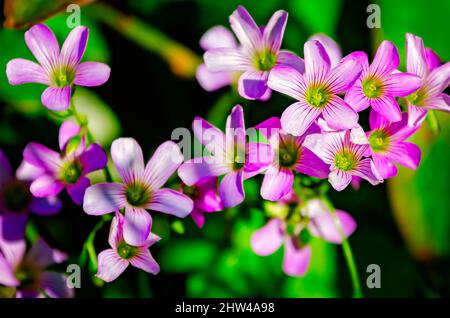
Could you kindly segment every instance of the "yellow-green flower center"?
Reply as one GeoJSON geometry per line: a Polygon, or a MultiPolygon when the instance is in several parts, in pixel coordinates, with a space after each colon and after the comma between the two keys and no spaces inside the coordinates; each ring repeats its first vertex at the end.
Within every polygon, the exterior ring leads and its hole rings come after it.
{"type": "Polygon", "coordinates": [[[139,183],[135,183],[130,185],[126,187],[125,193],[127,201],[131,206],[140,207],[144,206],[145,204],[149,202],[151,197],[151,193],[147,186],[144,185],[139,183]]]}
{"type": "Polygon", "coordinates": [[[427,97],[425,91],[422,87],[418,89],[418,90],[411,94],[406,97],[407,100],[413,105],[418,107],[423,106],[423,103],[427,97]]]}
{"type": "Polygon", "coordinates": [[[271,51],[266,49],[255,54],[254,61],[255,68],[260,71],[268,71],[272,69],[275,65],[277,60],[277,55],[271,51]]]}
{"type": "Polygon", "coordinates": [[[130,259],[137,255],[139,251],[138,247],[132,246],[123,241],[120,241],[117,247],[117,252],[120,256],[121,258],[126,259],[130,259]]]}
{"type": "Polygon", "coordinates": [[[350,152],[346,150],[345,150],[335,155],[335,166],[339,169],[343,171],[349,171],[355,168],[356,164],[356,159],[354,155],[350,152]]]}
{"type": "Polygon", "coordinates": [[[362,90],[366,97],[371,98],[377,98],[381,96],[383,94],[384,88],[383,82],[374,77],[367,77],[362,83],[362,90]]]}
{"type": "Polygon", "coordinates": [[[75,160],[68,162],[62,166],[60,173],[59,179],[63,182],[67,184],[73,184],[77,182],[82,174],[83,171],[81,162],[79,160],[75,160]]]}
{"type": "Polygon", "coordinates": [[[75,78],[75,74],[76,74],[75,70],[68,66],[63,66],[65,67],[60,67],[54,70],[52,76],[51,75],[52,81],[52,83],[57,87],[64,87],[68,86],[72,84],[75,78]]]}
{"type": "Polygon", "coordinates": [[[3,191],[1,195],[3,203],[7,210],[11,212],[16,212],[18,213],[23,212],[27,209],[31,202],[32,196],[27,185],[23,181],[16,180],[6,184],[3,189],[3,191]]]}
{"type": "Polygon", "coordinates": [[[297,162],[300,156],[299,149],[295,143],[294,142],[284,141],[280,141],[278,152],[279,167],[280,166],[286,168],[293,168],[293,167],[297,162]]]}
{"type": "Polygon", "coordinates": [[[381,152],[387,150],[387,149],[389,145],[389,134],[385,131],[381,129],[379,129],[372,132],[369,137],[369,141],[371,148],[374,152],[381,152]]]}
{"type": "Polygon", "coordinates": [[[327,87],[323,85],[319,85],[321,86],[310,86],[306,94],[306,99],[308,103],[312,106],[320,108],[324,107],[329,101],[331,96],[327,87]]]}

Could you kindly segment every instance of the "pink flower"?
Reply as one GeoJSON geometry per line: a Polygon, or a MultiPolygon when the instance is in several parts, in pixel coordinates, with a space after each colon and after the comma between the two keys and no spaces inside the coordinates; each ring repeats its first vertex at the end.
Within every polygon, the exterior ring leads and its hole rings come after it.
{"type": "Polygon", "coordinates": [[[379,47],[371,65],[369,66],[367,54],[363,52],[356,52],[349,55],[348,58],[356,59],[360,61],[363,67],[363,70],[360,77],[348,91],[345,96],[345,101],[357,111],[361,111],[371,106],[373,109],[392,122],[401,121],[401,111],[395,97],[403,97],[408,95],[417,90],[421,85],[421,79],[417,76],[407,73],[402,73],[396,70],[400,63],[399,57],[397,49],[393,43],[389,41],[383,41],[379,47]]]}
{"type": "Polygon", "coordinates": [[[337,95],[346,91],[358,77],[361,71],[361,64],[350,57],[343,60],[332,69],[328,55],[320,42],[315,40],[306,42],[304,46],[305,62],[305,74],[303,75],[291,68],[283,67],[276,67],[271,71],[268,84],[273,90],[278,91],[294,98],[297,102],[288,107],[283,113],[281,119],[283,130],[296,136],[302,136],[319,116],[323,116],[328,125],[335,129],[351,129],[358,123],[358,114],[345,102],[337,95]]]}
{"type": "Polygon", "coordinates": [[[244,180],[252,177],[264,171],[272,161],[273,155],[270,145],[256,142],[246,142],[246,132],[245,128],[243,111],[242,106],[238,105],[233,108],[231,113],[227,119],[227,125],[226,134],[203,119],[201,118],[196,118],[193,123],[193,130],[195,135],[205,147],[212,155],[188,160],[179,167],[178,174],[181,179],[186,185],[191,186],[205,178],[214,177],[225,175],[220,183],[218,192],[223,206],[227,208],[235,206],[243,202],[245,196],[243,184],[244,180]]]}
{"type": "Polygon", "coordinates": [[[111,248],[103,251],[98,255],[98,271],[96,275],[99,278],[107,282],[111,282],[121,275],[130,264],[135,267],[155,275],[160,272],[160,267],[154,259],[149,251],[149,247],[160,240],[159,236],[149,233],[145,240],[141,244],[136,246],[128,244],[124,239],[124,218],[121,214],[117,212],[111,224],[108,242],[111,248]]]}
{"type": "Polygon", "coordinates": [[[430,49],[425,47],[422,39],[412,34],[408,33],[406,36],[407,62],[407,71],[418,76],[422,79],[422,85],[417,91],[406,97],[409,115],[409,125],[412,126],[420,125],[425,118],[428,109],[432,109],[450,112],[450,97],[443,92],[448,86],[450,82],[450,62],[440,65],[439,57],[430,49]]]}
{"type": "Polygon", "coordinates": [[[42,104],[48,108],[55,111],[63,111],[69,108],[72,91],[72,85],[87,86],[100,86],[108,80],[110,73],[110,69],[106,64],[95,62],[86,62],[80,63],[86,48],[89,32],[87,28],[80,26],[73,29],[68,36],[60,51],[58,42],[52,30],[43,24],[37,24],[28,30],[25,34],[25,40],[28,47],[31,51],[39,64],[28,60],[19,58],[11,60],[7,65],[6,73],[10,84],[15,85],[27,83],[39,83],[49,86],[42,94],[42,104]]]}
{"type": "Polygon", "coordinates": [[[370,114],[370,126],[371,130],[368,134],[368,138],[370,143],[370,149],[374,164],[381,177],[385,179],[393,177],[397,174],[397,169],[394,162],[415,170],[420,162],[421,154],[419,147],[417,145],[404,141],[418,130],[419,126],[412,127],[408,126],[408,113],[402,113],[402,120],[398,122],[392,123],[376,112],[372,110],[370,114]]]}
{"type": "Polygon", "coordinates": [[[198,227],[201,228],[203,227],[205,221],[205,217],[204,213],[209,213],[224,210],[220,199],[217,194],[218,182],[218,177],[211,177],[198,181],[195,185],[188,186],[183,183],[180,191],[191,198],[194,204],[193,209],[190,215],[198,227]]]}
{"type": "MultiPolygon", "coordinates": [[[[280,201],[278,210],[282,210],[284,214],[283,216],[269,220],[267,224],[252,235],[251,242],[252,250],[257,254],[263,256],[271,255],[275,252],[284,244],[284,251],[283,270],[287,275],[294,276],[303,276],[307,271],[310,261],[312,252],[309,244],[308,234],[321,238],[329,242],[337,244],[342,243],[342,238],[329,211],[320,199],[312,199],[303,204],[299,200],[295,194],[290,194],[280,201]]],[[[341,224],[345,236],[348,237],[356,230],[356,224],[352,217],[346,212],[341,210],[336,210],[336,214],[341,224]]]]}
{"type": "Polygon", "coordinates": [[[56,250],[50,248],[44,240],[39,239],[25,256],[26,243],[22,240],[13,242],[5,242],[0,234],[0,285],[4,285],[10,287],[15,288],[15,298],[42,298],[46,296],[53,298],[68,298],[73,297],[73,289],[68,288],[65,275],[46,269],[51,265],[61,263],[67,259],[66,255],[56,250]]]}
{"type": "Polygon", "coordinates": [[[306,133],[299,137],[288,134],[281,129],[280,118],[273,117],[254,127],[258,129],[269,139],[270,144],[275,155],[273,161],[265,173],[261,189],[261,195],[265,200],[277,201],[292,191],[294,176],[294,171],[318,178],[327,178],[330,167],[327,165],[311,151],[303,146],[304,139],[308,134],[320,132],[319,127],[313,124],[306,133]]]}
{"type": "Polygon", "coordinates": [[[331,38],[326,35],[321,33],[318,33],[313,35],[308,39],[311,40],[316,40],[320,42],[323,46],[326,52],[329,57],[330,63],[330,65],[332,68],[338,65],[342,58],[342,52],[338,44],[331,38]]]}
{"type": "Polygon", "coordinates": [[[122,180],[122,183],[101,183],[93,185],[86,190],[83,207],[86,213],[92,215],[101,215],[125,208],[124,231],[124,238],[127,243],[134,246],[141,246],[147,239],[151,230],[152,218],[146,210],[153,210],[174,215],[180,217],[185,217],[193,210],[193,202],[185,195],[169,188],[161,188],[175,171],[183,160],[179,147],[173,141],[167,141],[159,146],[145,167],[142,150],[138,143],[132,138],[119,138],[112,143],[111,150],[111,156],[122,180]]]}
{"type": "Polygon", "coordinates": [[[282,10],[275,12],[265,27],[258,27],[250,15],[243,6],[239,6],[230,17],[230,21],[231,27],[240,43],[241,47],[217,47],[207,50],[204,55],[205,65],[210,72],[242,72],[239,78],[238,86],[238,90],[241,96],[248,99],[260,99],[264,96],[270,94],[270,90],[267,86],[268,77],[272,69],[278,65],[283,65],[295,68],[300,72],[303,72],[304,66],[303,60],[291,52],[280,49],[283,36],[287,21],[288,13],[282,10]]]}
{"type": "Polygon", "coordinates": [[[65,121],[61,126],[59,132],[59,144],[61,153],[56,152],[38,143],[29,143],[25,148],[23,154],[25,163],[33,169],[33,179],[30,189],[31,193],[37,197],[50,197],[58,195],[65,188],[75,204],[82,204],[84,195],[86,190],[90,185],[90,181],[86,175],[94,171],[102,169],[107,165],[107,156],[99,144],[93,144],[86,148],[85,145],[85,136],[80,126],[70,121],[65,121]]]}
{"type": "Polygon", "coordinates": [[[322,134],[314,134],[307,136],[304,142],[305,147],[309,149],[325,162],[330,165],[330,171],[328,179],[335,190],[340,191],[346,188],[352,180],[352,176],[357,176],[368,181],[373,185],[378,184],[383,181],[375,167],[373,161],[369,158],[363,158],[369,149],[369,144],[357,144],[351,141],[351,131],[341,131],[339,132],[333,132],[322,134]]]}
{"type": "Polygon", "coordinates": [[[29,189],[30,185],[30,181],[26,175],[20,171],[24,169],[19,167],[15,177],[10,164],[4,153],[0,150],[0,221],[2,229],[0,231],[3,235],[0,240],[14,241],[23,239],[23,237],[28,219],[28,212],[38,215],[45,216],[53,215],[59,212],[62,207],[61,201],[55,197],[40,198],[33,196],[29,189]]]}

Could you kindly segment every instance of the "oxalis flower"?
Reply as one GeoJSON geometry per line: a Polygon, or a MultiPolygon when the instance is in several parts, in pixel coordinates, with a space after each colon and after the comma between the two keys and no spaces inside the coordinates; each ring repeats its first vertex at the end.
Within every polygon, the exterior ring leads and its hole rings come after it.
{"type": "Polygon", "coordinates": [[[397,174],[397,169],[393,162],[395,162],[414,170],[418,167],[421,156],[420,148],[416,145],[405,141],[409,137],[418,130],[419,126],[412,127],[408,126],[408,113],[402,113],[402,120],[398,122],[392,123],[387,120],[376,112],[372,110],[370,114],[370,126],[371,130],[368,134],[368,138],[370,143],[370,149],[374,164],[381,177],[385,179],[393,177],[397,174]]]}
{"type": "Polygon", "coordinates": [[[295,98],[297,102],[288,107],[282,114],[281,121],[283,130],[296,136],[302,136],[306,131],[319,116],[323,117],[329,126],[335,129],[351,129],[358,123],[358,114],[345,102],[337,95],[346,91],[358,77],[361,71],[361,64],[352,58],[343,59],[336,67],[331,68],[330,60],[325,49],[319,41],[313,40],[305,43],[304,47],[305,63],[305,74],[303,75],[291,68],[283,67],[276,67],[271,72],[268,83],[270,88],[295,98]]]}
{"type": "Polygon", "coordinates": [[[78,26],[69,33],[60,51],[58,42],[52,30],[43,24],[37,24],[25,32],[25,41],[28,47],[31,51],[39,64],[28,60],[19,58],[11,60],[7,65],[6,73],[10,84],[15,85],[27,83],[37,83],[49,86],[43,93],[41,97],[42,104],[48,108],[55,111],[63,111],[69,108],[72,90],[72,85],[85,86],[100,86],[108,80],[110,73],[110,69],[106,64],[95,62],[86,62],[80,63],[85,51],[88,39],[89,31],[86,27],[78,26]]]}
{"type": "Polygon", "coordinates": [[[14,176],[10,163],[4,154],[0,149],[0,213],[1,227],[0,231],[3,235],[0,238],[9,241],[14,241],[23,239],[24,234],[28,218],[28,212],[42,216],[46,216],[53,215],[59,212],[62,207],[61,201],[55,197],[41,198],[35,197],[30,191],[30,183],[29,176],[24,170],[24,164],[21,165],[14,176]]]}
{"type": "Polygon", "coordinates": [[[406,97],[409,115],[409,125],[412,126],[420,125],[425,118],[428,110],[432,109],[450,112],[450,97],[443,92],[448,86],[450,82],[450,62],[440,65],[440,58],[430,49],[425,47],[422,39],[412,34],[406,34],[407,67],[407,71],[418,76],[422,79],[422,86],[416,91],[406,97]]]}
{"type": "MultiPolygon", "coordinates": [[[[293,276],[303,276],[307,271],[310,261],[312,252],[309,242],[312,236],[321,238],[330,243],[339,244],[342,242],[342,238],[333,218],[323,202],[319,199],[312,199],[302,204],[295,194],[289,194],[277,203],[272,203],[278,205],[275,209],[279,217],[270,219],[265,226],[255,232],[251,238],[251,248],[257,254],[263,256],[271,255],[284,245],[283,271],[288,275],[293,276]]],[[[342,227],[343,232],[346,238],[350,236],[356,229],[356,224],[352,217],[346,212],[341,210],[336,210],[335,213],[342,227]]]]}
{"type": "Polygon", "coordinates": [[[138,246],[134,246],[127,243],[124,239],[124,216],[117,212],[111,224],[108,242],[111,248],[103,251],[98,256],[98,271],[96,275],[99,278],[107,282],[111,282],[121,275],[130,264],[135,267],[152,274],[157,274],[161,269],[150,253],[149,247],[160,240],[161,238],[150,232],[145,241],[138,246]]]}
{"type": "Polygon", "coordinates": [[[338,132],[333,132],[322,134],[314,134],[307,136],[304,142],[304,146],[309,149],[325,162],[330,165],[330,172],[328,176],[328,180],[335,190],[340,191],[346,188],[352,180],[352,176],[357,176],[368,181],[373,185],[378,184],[383,181],[376,168],[372,160],[364,157],[369,148],[369,144],[357,144],[351,141],[351,135],[350,131],[342,131],[338,132]]]}
{"type": "Polygon", "coordinates": [[[218,177],[212,177],[210,178],[202,179],[192,186],[188,186],[184,184],[182,184],[180,191],[191,198],[194,204],[192,212],[190,214],[196,225],[200,228],[202,228],[205,222],[205,213],[217,212],[223,210],[222,203],[217,193],[218,183],[218,177]]]}
{"type": "Polygon", "coordinates": [[[395,97],[403,97],[408,95],[417,90],[421,85],[421,78],[413,74],[397,72],[400,61],[397,49],[393,43],[389,41],[383,41],[379,47],[371,65],[369,66],[367,54],[363,52],[356,52],[349,55],[348,58],[356,59],[360,61],[363,67],[363,70],[360,77],[348,91],[345,96],[345,101],[357,111],[361,111],[371,106],[373,109],[392,122],[401,121],[401,111],[395,97]]]}
{"type": "Polygon", "coordinates": [[[90,181],[86,175],[94,171],[102,169],[107,165],[107,157],[101,146],[97,144],[93,144],[86,148],[85,143],[86,137],[80,126],[70,121],[65,121],[61,126],[59,132],[59,143],[61,154],[37,143],[29,143],[25,148],[23,153],[25,162],[39,171],[35,176],[34,180],[31,184],[30,190],[32,194],[38,197],[49,197],[58,195],[65,188],[75,204],[82,204],[85,191],[90,186],[90,181]]]}
{"type": "Polygon", "coordinates": [[[198,158],[191,159],[182,164],[178,170],[178,174],[181,179],[186,185],[191,186],[203,179],[225,175],[220,183],[218,191],[223,206],[227,208],[236,206],[244,200],[245,196],[243,185],[243,181],[265,171],[272,161],[273,155],[270,145],[264,143],[252,142],[246,142],[246,135],[243,111],[242,106],[238,105],[233,108],[231,113],[227,119],[226,130],[225,134],[217,128],[201,118],[196,118],[193,123],[193,130],[195,135],[208,151],[212,153],[211,155],[198,158]]]}
{"type": "Polygon", "coordinates": [[[273,68],[278,65],[283,65],[295,68],[300,72],[304,72],[304,65],[303,60],[291,52],[284,50],[280,50],[282,40],[287,21],[288,13],[282,10],[275,12],[266,26],[262,28],[258,27],[250,15],[243,6],[239,6],[230,17],[230,21],[231,27],[240,43],[241,47],[221,47],[210,49],[204,54],[204,59],[207,69],[212,72],[242,72],[239,78],[238,85],[239,94],[243,97],[249,99],[259,99],[268,93],[267,81],[270,73],[273,68]]]}
{"type": "Polygon", "coordinates": [[[273,117],[256,126],[257,129],[268,138],[274,154],[274,159],[269,168],[266,170],[261,189],[261,195],[265,200],[277,201],[292,191],[294,176],[294,171],[318,178],[327,178],[330,167],[308,149],[303,146],[303,141],[308,134],[320,132],[320,128],[314,124],[310,127],[306,133],[299,137],[296,137],[285,132],[281,128],[280,118],[273,117]]]}
{"type": "Polygon", "coordinates": [[[159,146],[145,167],[142,150],[138,143],[132,138],[119,138],[112,143],[111,150],[111,156],[122,180],[122,183],[99,183],[88,188],[85,195],[83,207],[86,213],[92,215],[101,215],[125,208],[125,214],[123,230],[125,242],[134,246],[141,246],[147,239],[151,230],[152,218],[146,210],[153,210],[170,214],[180,217],[185,217],[193,210],[193,201],[185,195],[174,190],[162,187],[183,161],[183,157],[178,146],[173,141],[167,141],[159,146]]]}
{"type": "Polygon", "coordinates": [[[73,297],[73,290],[67,286],[65,275],[46,269],[52,265],[61,263],[68,259],[66,255],[54,249],[50,248],[44,240],[40,239],[33,245],[29,251],[25,255],[26,245],[24,240],[12,242],[7,242],[2,239],[0,234],[0,285],[11,287],[13,296],[17,298],[42,298],[46,297],[57,298],[66,298],[73,297]]]}

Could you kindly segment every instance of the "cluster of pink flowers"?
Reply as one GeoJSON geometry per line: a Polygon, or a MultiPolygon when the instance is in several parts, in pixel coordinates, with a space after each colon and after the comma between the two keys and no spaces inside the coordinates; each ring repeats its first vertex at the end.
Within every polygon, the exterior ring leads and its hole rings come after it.
{"type": "MultiPolygon", "coordinates": [[[[205,50],[204,63],[198,67],[197,76],[200,84],[209,91],[236,84],[241,97],[253,100],[269,100],[273,91],[287,95],[296,100],[278,117],[272,117],[255,126],[253,139],[245,125],[243,108],[237,104],[228,116],[224,132],[201,118],[195,118],[192,127],[195,136],[205,148],[201,157],[184,158],[177,144],[169,140],[160,145],[146,165],[140,144],[132,138],[119,138],[111,144],[110,155],[120,177],[119,183],[112,180],[91,185],[88,173],[107,167],[108,156],[101,146],[87,138],[87,127],[67,120],[62,124],[59,133],[59,153],[38,143],[30,143],[24,149],[22,162],[15,175],[5,155],[0,150],[0,284],[16,288],[16,297],[58,296],[67,297],[72,295],[62,275],[45,270],[49,264],[63,262],[66,256],[50,248],[40,239],[25,256],[24,235],[28,211],[43,216],[58,213],[63,205],[57,195],[65,188],[75,204],[81,205],[87,214],[96,216],[114,212],[108,243],[112,247],[98,254],[98,277],[110,283],[130,265],[156,275],[160,269],[148,248],[161,239],[152,232],[152,210],[183,218],[190,215],[199,228],[205,224],[205,214],[237,206],[245,200],[244,181],[264,173],[260,197],[276,203],[278,213],[251,237],[251,247],[258,255],[269,255],[285,244],[283,270],[289,275],[300,276],[306,273],[312,252],[305,233],[333,243],[340,243],[355,231],[356,223],[348,213],[331,207],[319,194],[304,196],[296,191],[295,180],[298,176],[314,179],[327,179],[336,191],[344,190],[352,181],[365,180],[374,186],[397,174],[396,163],[416,170],[420,161],[420,148],[406,140],[419,129],[429,109],[450,111],[449,98],[444,92],[450,82],[450,63],[441,64],[436,54],[425,46],[420,38],[407,33],[407,73],[398,71],[400,61],[396,46],[388,41],[382,42],[371,64],[365,52],[354,52],[342,58],[340,47],[326,35],[316,35],[304,44],[304,59],[280,47],[289,14],[278,10],[264,27],[258,26],[246,10],[240,5],[230,17],[232,33],[222,26],[214,27],[203,36],[200,43],[205,50]],[[358,113],[370,107],[370,129],[366,132],[359,123],[358,113]],[[175,186],[167,186],[168,180],[176,171],[181,181],[175,186]],[[408,109],[403,113],[396,98],[405,98],[408,109]]],[[[34,82],[49,85],[42,95],[42,104],[53,111],[63,111],[71,107],[71,94],[75,85],[90,86],[101,85],[109,79],[110,68],[102,63],[81,61],[88,39],[88,28],[77,27],[68,36],[61,50],[52,31],[40,23],[24,34],[26,42],[39,64],[18,58],[9,62],[6,70],[9,81],[13,85],[34,82]]]]}

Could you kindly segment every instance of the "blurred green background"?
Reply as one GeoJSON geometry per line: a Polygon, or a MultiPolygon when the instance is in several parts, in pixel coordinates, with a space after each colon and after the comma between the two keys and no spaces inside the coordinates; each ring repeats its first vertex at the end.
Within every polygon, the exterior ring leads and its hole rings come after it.
{"type": "MultiPolygon", "coordinates": [[[[203,52],[197,43],[204,32],[218,23],[228,27],[228,17],[239,3],[244,5],[259,24],[265,24],[275,10],[286,9],[290,14],[282,46],[303,56],[303,44],[313,33],[322,32],[334,38],[341,46],[345,55],[355,50],[365,50],[371,57],[382,39],[393,40],[401,54],[403,70],[405,63],[405,33],[410,32],[423,37],[426,46],[433,48],[444,62],[450,59],[450,46],[447,23],[450,12],[450,2],[443,0],[351,1],[347,0],[256,0],[252,1],[170,0],[113,0],[88,4],[82,7],[81,23],[90,27],[90,39],[84,60],[106,61],[112,68],[111,78],[105,85],[89,90],[78,88],[75,94],[77,107],[90,118],[89,124],[96,138],[107,148],[117,136],[131,136],[138,140],[148,157],[159,143],[169,139],[173,128],[189,127],[194,116],[198,115],[222,126],[231,107],[237,103],[244,105],[247,127],[252,126],[271,116],[279,116],[291,100],[275,92],[268,102],[245,101],[237,96],[234,89],[227,88],[208,94],[198,85],[193,75],[203,52]],[[369,29],[366,24],[367,6],[371,3],[379,4],[381,11],[381,29],[369,29]]],[[[154,277],[130,267],[116,282],[99,287],[86,265],[81,288],[75,293],[80,297],[245,297],[249,296],[282,297],[339,297],[351,295],[350,279],[340,247],[314,239],[312,263],[306,276],[302,278],[288,277],[281,272],[282,250],[269,257],[255,256],[249,248],[250,235],[265,223],[264,205],[259,195],[260,177],[245,182],[247,201],[239,207],[208,215],[204,229],[198,230],[190,218],[179,221],[155,213],[153,231],[164,238],[151,249],[161,267],[161,273],[154,277]]],[[[414,138],[423,151],[423,159],[417,172],[400,169],[399,177],[374,188],[364,182],[358,191],[349,189],[331,196],[336,207],[349,211],[357,219],[358,229],[350,239],[366,297],[427,297],[450,296],[450,164],[450,119],[448,114],[438,114],[441,130],[437,136],[426,124],[414,138]],[[381,268],[381,289],[366,289],[366,269],[369,264],[378,264],[381,268]]],[[[22,149],[31,140],[56,148],[58,124],[62,119],[46,111],[39,102],[43,86],[32,84],[10,87],[3,70],[0,74],[0,146],[16,167],[21,161],[22,149]]],[[[70,31],[66,25],[65,4],[78,1],[16,0],[6,1],[5,24],[9,27],[0,29],[0,69],[5,70],[7,61],[17,57],[33,59],[24,42],[23,33],[30,24],[45,19],[61,42],[70,31]]],[[[80,207],[73,206],[64,193],[65,207],[56,217],[31,218],[38,230],[52,245],[71,254],[71,261],[76,262],[84,241],[99,219],[85,214],[80,207]]],[[[107,247],[108,227],[98,231],[95,245],[98,252],[107,247]]],[[[361,116],[367,128],[367,113],[361,116]]]]}

